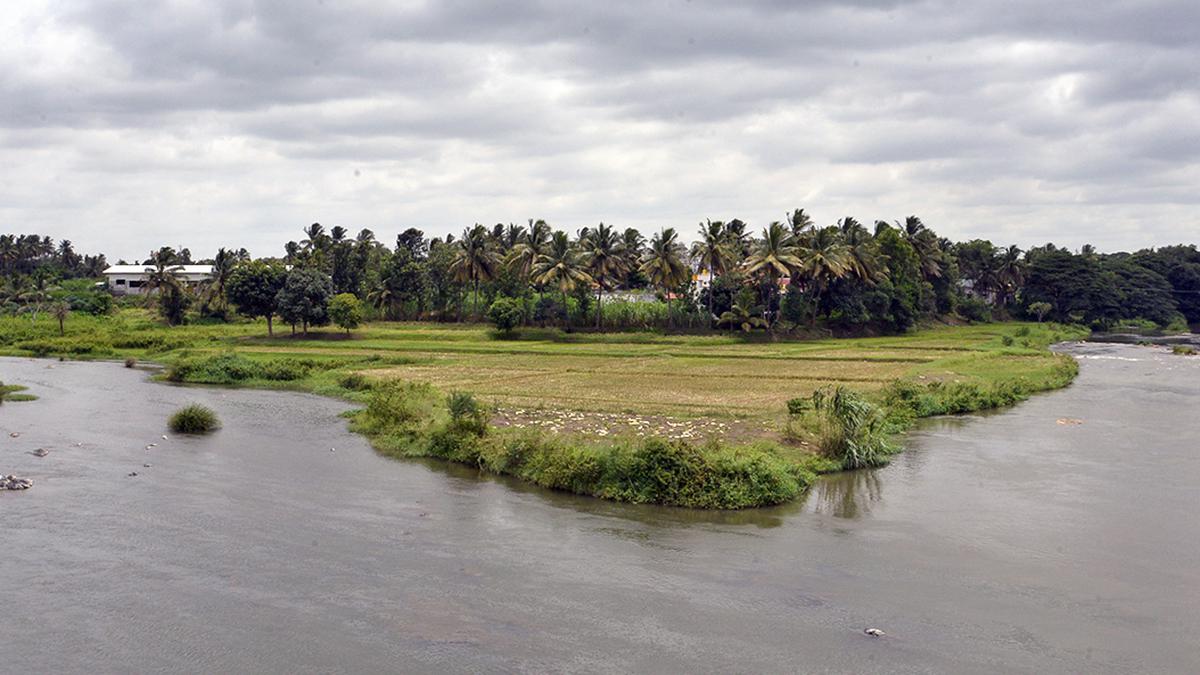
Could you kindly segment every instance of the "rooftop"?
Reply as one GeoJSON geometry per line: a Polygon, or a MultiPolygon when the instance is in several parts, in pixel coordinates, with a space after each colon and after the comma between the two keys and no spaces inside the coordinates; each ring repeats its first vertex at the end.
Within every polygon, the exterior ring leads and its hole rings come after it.
{"type": "MultiPolygon", "coordinates": [[[[130,274],[142,274],[150,272],[154,269],[153,265],[113,265],[104,270],[103,275],[130,274]]],[[[211,265],[177,265],[167,268],[171,271],[178,274],[211,274],[213,269],[211,265]]]]}

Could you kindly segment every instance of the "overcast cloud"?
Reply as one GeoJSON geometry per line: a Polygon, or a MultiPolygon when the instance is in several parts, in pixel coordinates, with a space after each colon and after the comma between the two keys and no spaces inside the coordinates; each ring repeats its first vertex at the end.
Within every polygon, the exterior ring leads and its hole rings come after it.
{"type": "Polygon", "coordinates": [[[864,221],[919,215],[943,236],[1032,245],[1048,242],[1113,250],[1200,240],[1200,4],[1191,0],[1100,3],[1085,0],[737,2],[666,1],[354,2],[335,0],[19,1],[0,5],[0,232],[40,232],[74,240],[78,249],[133,259],[162,244],[183,245],[206,257],[220,245],[247,246],[255,255],[275,255],[310,222],[372,229],[385,242],[410,225],[437,236],[469,225],[543,218],[569,231],[600,221],[649,230],[669,224],[691,235],[699,220],[740,217],[756,228],[802,206],[824,225],[848,214],[864,221]]]}

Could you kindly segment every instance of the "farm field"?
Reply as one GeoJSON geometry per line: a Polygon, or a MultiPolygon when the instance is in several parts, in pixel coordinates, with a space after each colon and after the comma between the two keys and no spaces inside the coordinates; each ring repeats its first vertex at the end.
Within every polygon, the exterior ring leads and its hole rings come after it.
{"type": "Polygon", "coordinates": [[[781,417],[787,401],[832,384],[871,394],[897,379],[990,384],[1020,377],[1036,381],[1053,372],[1060,359],[1044,348],[1052,342],[1079,336],[1072,329],[1048,325],[1012,323],[936,327],[901,336],[801,341],[746,339],[737,335],[663,335],[647,333],[573,333],[533,328],[523,331],[518,339],[498,339],[487,326],[416,323],[371,323],[348,336],[329,327],[292,337],[285,328],[269,339],[263,322],[198,325],[164,328],[143,311],[126,309],[114,317],[73,317],[61,338],[54,323],[6,318],[7,338],[0,346],[5,354],[65,354],[79,358],[137,358],[168,362],[182,356],[232,351],[255,360],[285,357],[345,360],[339,370],[355,370],[372,379],[396,378],[426,382],[443,391],[466,390],[506,411],[555,410],[769,421],[781,417]]]}

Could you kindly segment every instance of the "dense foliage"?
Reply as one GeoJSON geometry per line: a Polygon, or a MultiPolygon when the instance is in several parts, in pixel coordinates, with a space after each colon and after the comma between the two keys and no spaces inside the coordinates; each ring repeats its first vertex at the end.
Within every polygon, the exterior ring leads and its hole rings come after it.
{"type": "MultiPolygon", "coordinates": [[[[1027,251],[982,240],[955,242],[940,237],[917,217],[867,226],[850,216],[821,228],[800,208],[781,221],[770,223],[757,235],[741,220],[703,222],[689,247],[675,228],[665,228],[646,239],[638,230],[601,224],[569,234],[539,220],[523,225],[470,226],[461,235],[429,238],[413,227],[402,231],[391,248],[365,229],[352,238],[345,228],[311,224],[302,240],[287,242],[281,257],[251,261],[245,250],[220,249],[211,260],[193,261],[189,250],[163,247],[146,258],[152,302],[169,325],[193,319],[227,319],[230,308],[248,317],[280,318],[303,329],[337,320],[329,311],[332,298],[352,296],[363,305],[359,312],[344,298],[333,313],[348,319],[492,321],[505,333],[530,325],[601,329],[665,329],[803,332],[819,327],[839,333],[899,333],[930,319],[947,318],[976,322],[1015,318],[1076,322],[1102,329],[1139,319],[1165,328],[1200,322],[1200,252],[1193,244],[1102,255],[1087,247],[1076,253],[1050,244],[1027,251]],[[214,278],[197,289],[175,279],[175,266],[194,262],[213,264],[214,278]]],[[[65,302],[70,312],[105,313],[113,303],[84,278],[95,279],[105,264],[103,256],[79,256],[69,243],[32,235],[0,235],[0,308],[35,316],[65,302]]]]}
{"type": "Polygon", "coordinates": [[[198,404],[190,404],[174,412],[168,420],[168,427],[176,433],[201,434],[215,430],[220,426],[216,413],[208,407],[198,404]]]}

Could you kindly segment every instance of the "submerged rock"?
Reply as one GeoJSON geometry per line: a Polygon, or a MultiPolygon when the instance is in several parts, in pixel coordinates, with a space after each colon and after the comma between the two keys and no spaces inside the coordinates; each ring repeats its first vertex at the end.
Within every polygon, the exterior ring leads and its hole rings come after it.
{"type": "Polygon", "coordinates": [[[38,448],[29,453],[39,457],[44,457],[48,455],[50,451],[45,448],[38,448]]]}
{"type": "Polygon", "coordinates": [[[0,476],[0,490],[20,490],[29,489],[33,484],[32,480],[24,478],[20,478],[13,475],[0,476]]]}
{"type": "Polygon", "coordinates": [[[871,637],[877,638],[885,636],[886,634],[885,632],[879,629],[875,628],[866,628],[863,632],[867,635],[871,637]]]}

